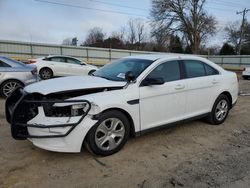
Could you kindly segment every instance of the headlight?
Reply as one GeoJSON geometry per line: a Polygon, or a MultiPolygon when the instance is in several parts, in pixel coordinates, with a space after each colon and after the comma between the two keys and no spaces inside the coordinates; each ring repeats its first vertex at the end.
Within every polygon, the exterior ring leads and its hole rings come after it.
{"type": "Polygon", "coordinates": [[[83,113],[86,113],[89,107],[89,104],[87,103],[70,104],[60,103],[56,103],[53,105],[45,105],[43,106],[44,112],[47,117],[68,117],[81,116],[85,114],[83,113]]]}
{"type": "Polygon", "coordinates": [[[88,108],[88,104],[86,103],[82,103],[84,104],[75,104],[71,106],[71,116],[80,116],[84,114],[87,110],[88,108]]]}

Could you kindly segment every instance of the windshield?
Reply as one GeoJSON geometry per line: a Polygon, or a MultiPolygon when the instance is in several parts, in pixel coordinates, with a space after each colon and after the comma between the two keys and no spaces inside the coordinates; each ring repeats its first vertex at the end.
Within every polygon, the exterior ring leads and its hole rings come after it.
{"type": "Polygon", "coordinates": [[[123,58],[106,65],[92,74],[95,76],[100,77],[110,80],[115,81],[125,81],[125,76],[126,72],[131,71],[132,71],[136,78],[154,61],[150,60],[140,59],[127,58],[123,58]]]}

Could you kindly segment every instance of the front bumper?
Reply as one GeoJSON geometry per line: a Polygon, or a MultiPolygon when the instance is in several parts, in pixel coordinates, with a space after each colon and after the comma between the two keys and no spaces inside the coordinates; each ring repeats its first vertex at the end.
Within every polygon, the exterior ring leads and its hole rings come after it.
{"type": "MultiPolygon", "coordinates": [[[[11,129],[12,137],[16,139],[24,139],[28,138],[32,139],[33,138],[38,139],[45,138],[43,139],[50,138],[58,138],[65,137],[71,133],[75,129],[77,125],[81,123],[90,110],[91,106],[90,102],[86,100],[42,100],[44,99],[37,100],[33,99],[30,95],[26,93],[20,87],[12,93],[10,97],[7,98],[5,106],[6,113],[6,117],[7,121],[11,124],[11,129]],[[50,105],[57,103],[87,103],[87,108],[81,116],[77,120],[73,122],[72,121],[68,121],[64,123],[56,121],[60,123],[50,123],[40,124],[40,122],[44,122],[48,117],[44,116],[37,119],[39,121],[31,121],[40,115],[39,108],[41,109],[45,105],[50,105]],[[38,133],[40,134],[33,134],[38,133]],[[60,131],[57,130],[60,129],[60,131]]],[[[69,119],[74,119],[73,117],[69,117],[69,119]]],[[[50,119],[55,119],[54,117],[50,119]]],[[[58,119],[63,119],[62,117],[58,119]]]]}

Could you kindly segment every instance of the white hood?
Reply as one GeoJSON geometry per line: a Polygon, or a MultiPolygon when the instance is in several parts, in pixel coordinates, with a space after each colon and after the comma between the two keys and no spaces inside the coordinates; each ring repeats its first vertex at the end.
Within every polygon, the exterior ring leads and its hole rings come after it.
{"type": "Polygon", "coordinates": [[[125,85],[127,83],[123,82],[120,82],[107,80],[103,78],[92,76],[71,76],[67,77],[64,77],[47,80],[39,82],[29,85],[24,88],[25,91],[29,93],[39,93],[45,95],[52,93],[58,93],[56,92],[75,90],[83,89],[113,87],[120,87],[125,85]]]}

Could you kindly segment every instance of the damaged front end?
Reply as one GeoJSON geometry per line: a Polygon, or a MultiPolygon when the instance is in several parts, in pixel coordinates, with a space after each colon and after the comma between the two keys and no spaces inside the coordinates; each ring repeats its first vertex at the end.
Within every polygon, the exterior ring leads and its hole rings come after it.
{"type": "MultiPolygon", "coordinates": [[[[5,108],[6,106],[6,117],[7,121],[11,124],[11,129],[12,137],[16,139],[37,138],[53,138],[64,137],[71,133],[76,126],[81,122],[91,109],[91,103],[87,100],[69,100],[76,95],[83,94],[83,91],[79,91],[68,93],[60,93],[56,94],[44,95],[36,93],[29,93],[25,92],[22,88],[17,88],[6,101],[5,108]],[[35,130],[39,129],[39,131],[35,130]]],[[[89,91],[84,93],[91,92],[89,91]]]]}

